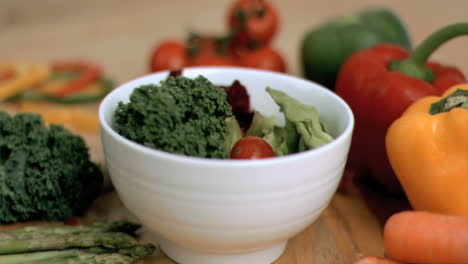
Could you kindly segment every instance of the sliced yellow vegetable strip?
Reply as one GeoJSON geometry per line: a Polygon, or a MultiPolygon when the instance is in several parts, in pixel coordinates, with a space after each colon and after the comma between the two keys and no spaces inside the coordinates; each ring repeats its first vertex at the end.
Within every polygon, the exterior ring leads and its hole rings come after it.
{"type": "Polygon", "coordinates": [[[34,85],[47,79],[51,73],[51,69],[49,65],[45,64],[18,63],[17,63],[7,63],[3,64],[0,64],[0,72],[5,71],[12,71],[14,76],[12,80],[6,80],[0,84],[0,100],[4,100],[20,92],[29,88],[34,85]]]}
{"type": "Polygon", "coordinates": [[[99,122],[97,114],[90,111],[85,110],[78,107],[62,106],[50,106],[44,107],[44,105],[40,103],[29,103],[24,102],[20,104],[20,111],[25,112],[31,112],[40,114],[46,123],[60,124],[73,129],[90,132],[99,132],[99,122]]]}

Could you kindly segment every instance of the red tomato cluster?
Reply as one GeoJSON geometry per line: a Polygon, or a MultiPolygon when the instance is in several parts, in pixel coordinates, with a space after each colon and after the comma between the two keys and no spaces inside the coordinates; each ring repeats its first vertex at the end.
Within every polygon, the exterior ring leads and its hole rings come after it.
{"type": "Polygon", "coordinates": [[[172,40],[166,40],[155,47],[152,53],[150,63],[150,71],[155,72],[165,70],[176,70],[192,66],[237,66],[262,69],[280,72],[286,72],[286,67],[284,59],[278,51],[271,47],[271,42],[278,29],[279,24],[279,20],[276,9],[267,0],[236,0],[228,10],[227,17],[228,31],[226,35],[216,36],[197,34],[199,35],[192,34],[186,41],[172,40]]]}

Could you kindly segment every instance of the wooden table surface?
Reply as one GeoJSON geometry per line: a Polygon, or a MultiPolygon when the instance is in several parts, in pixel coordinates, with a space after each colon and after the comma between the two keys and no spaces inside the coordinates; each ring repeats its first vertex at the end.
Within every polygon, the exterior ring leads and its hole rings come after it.
{"type": "MultiPolygon", "coordinates": [[[[102,65],[109,76],[120,83],[148,73],[148,59],[151,49],[159,42],[169,38],[183,39],[188,31],[219,33],[225,29],[225,13],[232,0],[138,0],[134,1],[118,0],[86,0],[76,1],[50,0],[33,1],[21,0],[0,0],[0,61],[4,59],[20,59],[28,61],[46,61],[65,58],[87,58],[102,65]]],[[[290,74],[301,75],[298,57],[298,49],[301,40],[307,30],[321,23],[326,18],[355,11],[368,6],[385,6],[394,9],[405,23],[414,43],[419,43],[434,30],[454,22],[467,21],[468,0],[441,1],[437,0],[416,1],[400,0],[351,0],[347,1],[329,0],[323,2],[306,0],[277,0],[273,3],[278,7],[281,18],[281,29],[272,44],[284,55],[290,74]]],[[[346,250],[355,250],[356,254],[383,256],[382,229],[382,220],[396,207],[386,208],[381,205],[390,200],[370,187],[363,192],[354,187],[346,194],[337,194],[316,225],[326,227],[322,229],[312,227],[296,237],[292,239],[285,254],[277,263],[291,264],[310,263],[325,263],[316,257],[310,260],[307,256],[314,239],[328,237],[335,239],[333,243],[338,246],[329,254],[335,254],[339,251],[352,259],[346,250]],[[321,234],[316,230],[331,230],[332,235],[321,234]],[[372,197],[371,202],[364,202],[364,197],[372,197]],[[380,206],[372,207],[372,201],[380,206]]],[[[450,42],[439,49],[433,57],[448,64],[456,65],[468,75],[468,38],[464,37],[450,42]]],[[[86,137],[92,146],[92,159],[102,160],[102,154],[98,135],[86,137]]],[[[147,263],[172,263],[158,255],[157,260],[147,263]]],[[[103,197],[117,204],[115,208],[122,208],[115,197],[103,197]]],[[[342,261],[335,260],[327,263],[347,263],[342,261]]],[[[114,212],[114,218],[119,216],[119,212],[114,212]]],[[[325,250],[315,247],[316,252],[325,250]]],[[[99,205],[97,211],[103,210],[99,205]]]]}

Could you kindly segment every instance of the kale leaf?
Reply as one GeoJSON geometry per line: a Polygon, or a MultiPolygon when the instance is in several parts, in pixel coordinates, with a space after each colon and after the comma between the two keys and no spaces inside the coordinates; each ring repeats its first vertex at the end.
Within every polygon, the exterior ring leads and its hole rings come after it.
{"type": "Polygon", "coordinates": [[[229,129],[225,119],[232,116],[232,108],[227,101],[225,91],[217,87],[203,76],[192,79],[182,76],[174,77],[170,76],[158,85],[153,84],[137,87],[132,93],[128,103],[119,102],[115,112],[115,128],[118,133],[131,140],[149,147],[173,153],[192,156],[211,158],[229,158],[229,152],[226,148],[225,139],[229,129]]]}
{"type": "Polygon", "coordinates": [[[88,149],[83,139],[58,125],[46,126],[39,115],[30,113],[23,113],[12,116],[4,112],[0,112],[0,223],[9,223],[32,220],[44,220],[49,221],[64,220],[74,216],[82,215],[99,194],[103,184],[103,176],[98,165],[90,161],[88,149]]]}

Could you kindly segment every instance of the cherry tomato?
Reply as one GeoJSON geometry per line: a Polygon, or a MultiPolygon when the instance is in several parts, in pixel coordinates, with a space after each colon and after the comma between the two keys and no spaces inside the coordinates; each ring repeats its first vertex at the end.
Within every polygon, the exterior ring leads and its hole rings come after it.
{"type": "Polygon", "coordinates": [[[80,219],[77,217],[71,217],[71,218],[64,221],[64,224],[70,226],[76,226],[80,224],[80,219]]]}
{"type": "Polygon", "coordinates": [[[154,49],[151,57],[150,66],[150,71],[154,72],[166,70],[178,70],[183,68],[188,65],[188,60],[186,52],[186,48],[184,44],[176,41],[167,41],[162,43],[154,49]]]}
{"type": "Polygon", "coordinates": [[[5,81],[11,79],[14,75],[13,71],[6,71],[4,72],[0,72],[0,82],[5,81]]]}
{"type": "Polygon", "coordinates": [[[189,38],[187,46],[188,48],[188,54],[189,64],[194,66],[198,66],[205,62],[209,58],[216,56],[217,52],[216,51],[216,41],[214,37],[208,36],[204,36],[194,35],[189,38]]]}
{"type": "Polygon", "coordinates": [[[256,50],[248,52],[240,56],[239,61],[242,66],[246,67],[255,68],[274,71],[279,72],[286,72],[286,66],[285,62],[280,54],[275,50],[269,46],[265,46],[256,50]]]}
{"type": "Polygon", "coordinates": [[[217,55],[217,56],[206,57],[200,58],[198,60],[198,64],[196,65],[203,66],[235,66],[237,65],[236,61],[233,57],[229,56],[221,56],[217,55]]]}
{"type": "Polygon", "coordinates": [[[231,159],[260,159],[264,158],[275,157],[275,154],[271,146],[266,141],[259,137],[253,136],[245,136],[238,141],[233,147],[230,154],[231,159]]]}
{"type": "Polygon", "coordinates": [[[231,30],[237,34],[240,38],[245,39],[245,34],[249,40],[259,42],[259,44],[266,44],[270,42],[277,31],[279,22],[279,20],[276,9],[268,2],[264,0],[237,0],[231,7],[228,12],[228,23],[231,30]]]}
{"type": "Polygon", "coordinates": [[[237,65],[236,61],[234,57],[227,48],[224,50],[222,49],[221,44],[216,37],[208,36],[196,36],[189,40],[189,64],[193,66],[233,66],[237,65]]]}

